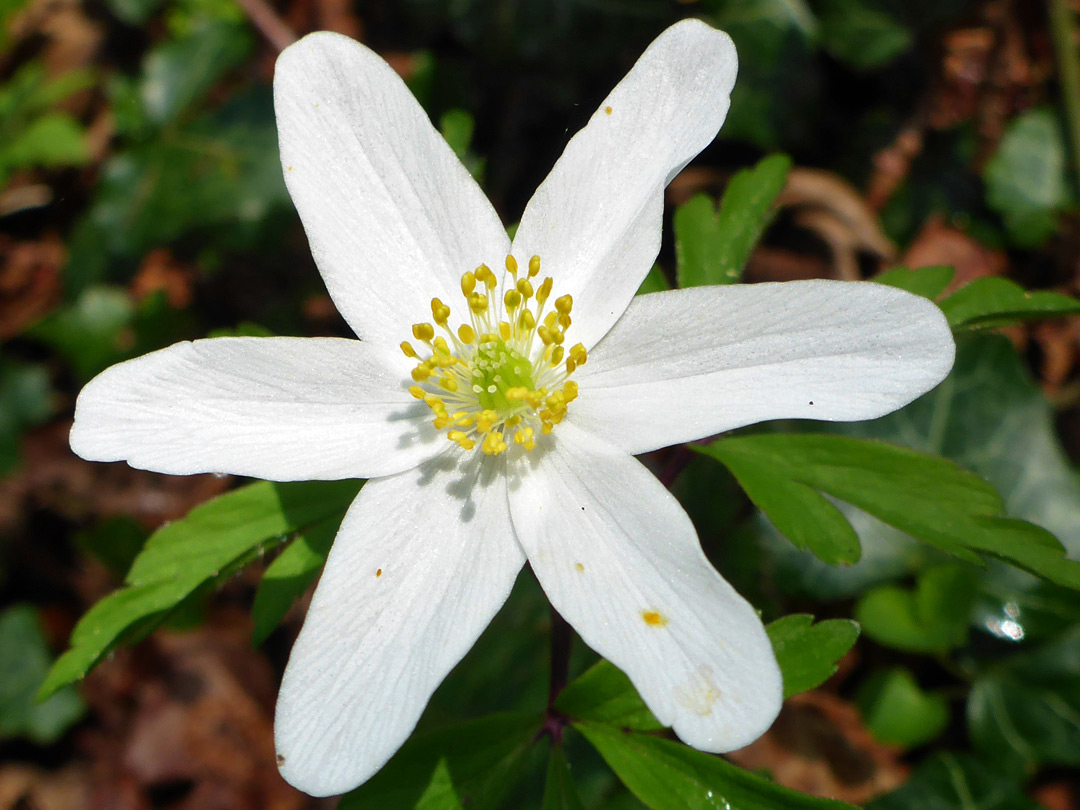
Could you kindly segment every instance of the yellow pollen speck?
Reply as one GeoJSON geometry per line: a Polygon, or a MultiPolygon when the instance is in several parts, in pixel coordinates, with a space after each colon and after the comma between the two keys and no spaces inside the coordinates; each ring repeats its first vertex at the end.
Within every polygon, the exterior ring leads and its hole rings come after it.
{"type": "Polygon", "coordinates": [[[669,620],[659,612],[653,611],[642,611],[641,616],[644,622],[648,625],[654,627],[663,627],[667,625],[669,620]]]}
{"type": "Polygon", "coordinates": [[[605,106],[604,111],[607,115],[611,115],[613,111],[612,107],[610,106],[605,106]]]}
{"type": "Polygon", "coordinates": [[[575,569],[580,572],[584,572],[585,568],[583,564],[579,562],[575,563],[575,569]]]}

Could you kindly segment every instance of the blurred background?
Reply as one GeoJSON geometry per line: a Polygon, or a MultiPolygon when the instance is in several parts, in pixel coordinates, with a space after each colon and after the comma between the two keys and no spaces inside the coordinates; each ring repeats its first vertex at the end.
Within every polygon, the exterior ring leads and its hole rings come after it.
{"type": "MultiPolygon", "coordinates": [[[[399,72],[510,225],[569,139],[657,33],[681,17],[698,16],[731,33],[740,52],[740,74],[722,134],[668,188],[668,215],[699,192],[718,197],[733,173],[776,151],[794,160],[774,220],[749,262],[746,281],[869,277],[891,266],[953,265],[953,288],[982,276],[1004,276],[1031,288],[1077,294],[1080,268],[1076,149],[1080,146],[1080,43],[1076,0],[282,0],[0,0],[0,810],[332,807],[291,790],[276,773],[270,727],[277,683],[306,604],[301,597],[279,628],[253,647],[250,607],[265,559],[185,602],[161,630],[39,706],[32,696],[83,611],[117,586],[149,532],[237,482],[212,476],[174,478],[79,460],[66,446],[74,400],[83,383],[110,364],[181,340],[211,335],[349,335],[325,292],[280,176],[270,88],[276,54],[298,35],[327,28],[361,39],[399,72]]],[[[864,635],[831,681],[791,702],[770,734],[732,759],[803,791],[881,808],[1080,808],[1080,598],[1005,569],[962,574],[869,517],[853,515],[864,541],[864,561],[849,569],[829,569],[780,541],[719,466],[675,448],[646,459],[670,477],[716,565],[770,618],[795,611],[863,620],[864,635]],[[896,627],[895,612],[876,610],[888,588],[910,600],[946,591],[961,599],[921,613],[922,626],[896,627]]],[[[847,429],[947,455],[994,482],[1015,515],[1043,524],[1080,557],[1080,379],[1077,318],[1018,327],[964,341],[950,383],[894,417],[847,429]]],[[[435,697],[423,724],[545,704],[549,617],[542,594],[526,572],[501,615],[435,697]]],[[[570,738],[571,761],[587,808],[640,809],[589,749],[570,738]]],[[[539,807],[543,750],[526,763],[515,807],[539,807]]],[[[658,262],[672,282],[675,250],[668,226],[658,262]]],[[[578,642],[574,672],[593,660],[578,642]]]]}

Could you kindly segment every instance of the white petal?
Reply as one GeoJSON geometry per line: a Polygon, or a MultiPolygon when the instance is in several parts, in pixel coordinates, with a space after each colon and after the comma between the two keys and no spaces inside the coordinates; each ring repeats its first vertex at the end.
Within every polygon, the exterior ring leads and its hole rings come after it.
{"type": "Polygon", "coordinates": [[[278,338],[220,338],[181,343],[111,367],[88,383],[78,397],[70,445],[79,456],[92,461],[126,460],[133,467],[171,474],[222,472],[280,481],[364,477],[392,474],[411,467],[445,449],[430,424],[430,412],[407,392],[408,363],[399,352],[387,353],[354,339],[278,338]]]}
{"type": "Polygon", "coordinates": [[[497,214],[396,73],[371,50],[343,36],[326,32],[309,35],[285,50],[277,61],[274,83],[275,106],[282,163],[286,183],[303,222],[316,263],[339,310],[359,337],[394,345],[410,337],[410,324],[431,319],[430,300],[438,296],[451,306],[460,299],[459,276],[484,262],[500,267],[510,243],[497,214]]]}
{"type": "Polygon", "coordinates": [[[655,715],[691,746],[716,753],[742,747],[764,732],[775,718],[782,700],[782,680],[767,636],[757,612],[723,580],[704,557],[691,522],[678,503],[640,463],[614,447],[563,422],[552,435],[553,447],[534,450],[531,467],[510,485],[510,507],[516,533],[551,603],[574,627],[586,643],[625,672],[655,715]]]}
{"type": "Polygon", "coordinates": [[[587,431],[605,437],[633,455],[769,419],[798,418],[840,421],[868,420],[896,410],[934,387],[949,373],[956,348],[942,311],[928,300],[890,287],[869,283],[814,280],[784,283],[703,287],[639,296],[603,341],[589,353],[587,365],[574,374],[581,390],[567,417],[587,431]]]}
{"type": "Polygon", "coordinates": [[[400,475],[368,482],[344,519],[284,675],[275,718],[275,738],[282,775],[297,788],[318,796],[340,793],[359,785],[373,775],[409,736],[435,688],[470,648],[508,595],[525,558],[514,538],[507,508],[505,479],[495,462],[482,463],[481,454],[459,455],[460,467],[446,456],[400,475]]]}
{"type": "Polygon", "coordinates": [[[591,348],[620,316],[653,263],[660,246],[664,187],[717,133],[726,115],[737,66],[735,48],[727,35],[697,20],[686,20],[667,29],[651,45],[593,115],[587,126],[572,138],[558,162],[527,205],[512,250],[522,267],[533,254],[541,257],[542,273],[554,277],[554,295],[572,294],[574,301],[572,340],[591,348]]]}

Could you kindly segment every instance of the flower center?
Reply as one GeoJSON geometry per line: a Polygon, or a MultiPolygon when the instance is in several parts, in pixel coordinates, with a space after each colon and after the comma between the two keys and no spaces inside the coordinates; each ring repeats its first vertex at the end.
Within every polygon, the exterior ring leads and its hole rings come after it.
{"type": "Polygon", "coordinates": [[[563,419],[579,388],[569,377],[587,358],[586,350],[580,342],[566,351],[563,346],[571,321],[572,297],[566,294],[554,300],[552,310],[544,312],[554,284],[549,276],[534,289],[532,281],[540,272],[540,257],[532,256],[526,273],[519,276],[517,261],[507,255],[501,316],[497,309],[496,276],[485,264],[461,277],[461,289],[468,311],[468,322],[462,322],[454,331],[449,325],[451,309],[438,298],[431,300],[432,321],[412,325],[413,337],[426,348],[426,358],[407,340],[400,345],[405,355],[417,361],[409,391],[432,410],[435,428],[446,431],[447,438],[469,451],[478,445],[485,454],[497,455],[507,450],[511,442],[530,452],[536,445],[536,433],[547,434],[563,419]]]}

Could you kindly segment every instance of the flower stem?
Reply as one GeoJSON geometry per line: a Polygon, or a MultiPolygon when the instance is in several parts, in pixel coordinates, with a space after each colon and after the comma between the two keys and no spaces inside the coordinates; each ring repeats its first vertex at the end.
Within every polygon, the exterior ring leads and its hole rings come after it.
{"type": "Polygon", "coordinates": [[[1049,0],[1050,24],[1060,79],[1061,89],[1072,155],[1072,161],[1078,190],[1080,190],[1080,56],[1077,45],[1075,21],[1067,0],[1049,0]]]}
{"type": "Polygon", "coordinates": [[[561,744],[566,718],[553,707],[559,694],[568,682],[570,659],[572,644],[572,631],[570,626],[554,607],[552,607],[551,661],[548,702],[542,732],[549,735],[554,745],[561,744]]]}

